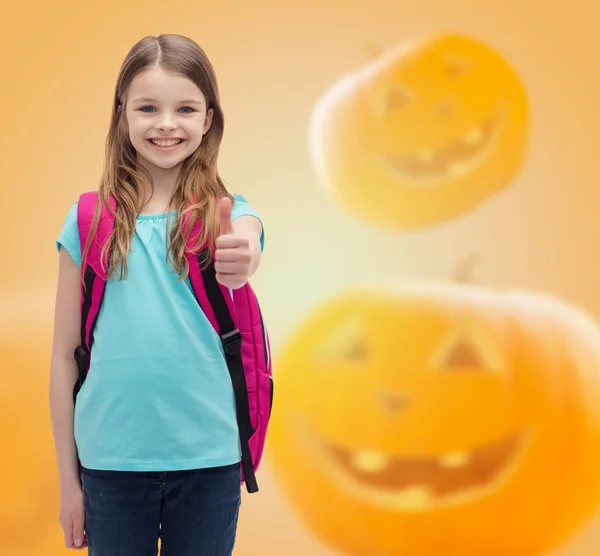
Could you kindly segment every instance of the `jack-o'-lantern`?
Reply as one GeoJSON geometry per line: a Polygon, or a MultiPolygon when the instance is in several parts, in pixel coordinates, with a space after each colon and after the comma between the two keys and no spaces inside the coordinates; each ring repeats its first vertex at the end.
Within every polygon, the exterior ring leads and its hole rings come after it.
{"type": "Polygon", "coordinates": [[[268,449],[276,477],[286,497],[307,527],[323,542],[347,554],[434,556],[446,555],[475,556],[534,556],[556,547],[586,520],[600,500],[600,333],[591,318],[567,304],[541,294],[493,291],[471,285],[437,284],[374,289],[358,288],[325,303],[303,322],[283,350],[277,364],[278,402],[274,408],[268,449]]]}
{"type": "Polygon", "coordinates": [[[497,51],[477,40],[459,35],[443,35],[400,47],[381,56],[365,67],[334,84],[317,102],[311,124],[310,151],[319,178],[340,205],[358,219],[392,230],[400,230],[430,226],[461,215],[479,205],[496,192],[508,186],[519,170],[525,157],[529,127],[529,106],[524,87],[514,70],[497,51]]]}

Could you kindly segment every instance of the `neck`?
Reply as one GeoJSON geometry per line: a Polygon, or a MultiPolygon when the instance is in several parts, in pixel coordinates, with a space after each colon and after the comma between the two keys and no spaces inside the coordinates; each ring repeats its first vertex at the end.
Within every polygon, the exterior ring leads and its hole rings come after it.
{"type": "Polygon", "coordinates": [[[172,168],[166,169],[157,167],[138,157],[138,163],[146,169],[152,178],[153,184],[153,191],[148,188],[141,211],[142,214],[161,213],[165,211],[173,193],[178,175],[182,167],[182,163],[172,168]]]}

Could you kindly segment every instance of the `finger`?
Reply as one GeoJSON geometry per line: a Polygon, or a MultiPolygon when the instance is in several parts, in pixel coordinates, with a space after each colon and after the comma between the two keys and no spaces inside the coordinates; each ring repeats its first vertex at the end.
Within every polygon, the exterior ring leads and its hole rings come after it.
{"type": "Polygon", "coordinates": [[[218,283],[226,287],[233,289],[238,289],[242,287],[245,283],[245,281],[235,275],[217,273],[216,278],[218,283]]]}
{"type": "Polygon", "coordinates": [[[64,539],[65,545],[67,548],[71,548],[74,546],[73,541],[73,528],[72,523],[69,523],[64,525],[64,539]]]}
{"type": "Polygon", "coordinates": [[[218,248],[215,252],[215,262],[233,262],[238,259],[239,253],[234,249],[218,248]]]}
{"type": "Polygon", "coordinates": [[[237,262],[221,262],[217,261],[215,264],[215,271],[218,273],[230,275],[237,274],[243,274],[247,267],[246,265],[241,264],[237,262]]]}
{"type": "Polygon", "coordinates": [[[72,548],[75,550],[86,550],[84,549],[88,548],[88,544],[87,539],[84,539],[84,541],[80,547],[73,546],[72,548]]]}
{"type": "Polygon", "coordinates": [[[84,516],[79,514],[74,516],[73,523],[73,534],[72,532],[73,539],[73,543],[75,547],[79,548],[83,545],[84,539],[84,516]]]}
{"type": "Polygon", "coordinates": [[[232,262],[249,263],[251,260],[251,255],[249,250],[242,250],[233,248],[229,249],[225,248],[220,248],[215,251],[215,261],[226,262],[232,262]]]}
{"type": "Polygon", "coordinates": [[[229,235],[225,235],[218,237],[216,241],[216,245],[217,249],[225,249],[242,248],[249,249],[250,245],[250,241],[248,238],[239,236],[232,233],[233,231],[233,225],[232,230],[229,235]]]}
{"type": "Polygon", "coordinates": [[[231,221],[232,205],[230,199],[227,197],[223,197],[219,202],[217,206],[217,211],[220,224],[219,229],[220,227],[220,236],[232,233],[233,227],[231,221]]]}

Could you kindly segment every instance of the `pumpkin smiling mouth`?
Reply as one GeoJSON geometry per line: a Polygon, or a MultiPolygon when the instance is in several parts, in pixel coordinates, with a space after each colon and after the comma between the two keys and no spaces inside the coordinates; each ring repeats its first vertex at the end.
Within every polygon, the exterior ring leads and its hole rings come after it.
{"type": "Polygon", "coordinates": [[[369,500],[379,505],[398,510],[415,512],[429,510],[434,507],[451,506],[477,500],[492,492],[511,475],[525,443],[525,433],[518,433],[507,436],[495,443],[468,451],[446,452],[437,457],[427,456],[401,457],[380,452],[347,449],[329,442],[317,442],[322,465],[340,486],[364,500],[369,500]]]}
{"type": "Polygon", "coordinates": [[[466,131],[458,140],[435,150],[424,150],[414,155],[386,155],[383,160],[384,164],[394,172],[401,175],[403,181],[412,182],[416,185],[433,185],[439,181],[451,178],[457,178],[472,171],[474,166],[483,161],[496,135],[497,122],[500,117],[490,117],[483,123],[466,131]]]}

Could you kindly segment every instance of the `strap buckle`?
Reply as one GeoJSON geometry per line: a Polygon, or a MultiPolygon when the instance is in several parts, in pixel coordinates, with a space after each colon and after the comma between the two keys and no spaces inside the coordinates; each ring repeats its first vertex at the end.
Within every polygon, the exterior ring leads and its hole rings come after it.
{"type": "Polygon", "coordinates": [[[78,367],[80,373],[85,373],[87,366],[88,358],[89,354],[87,349],[83,345],[79,345],[74,352],[74,357],[78,367]]]}
{"type": "Polygon", "coordinates": [[[242,337],[240,332],[237,328],[220,336],[223,344],[225,353],[231,356],[236,356],[240,354],[242,342],[242,337]]]}

